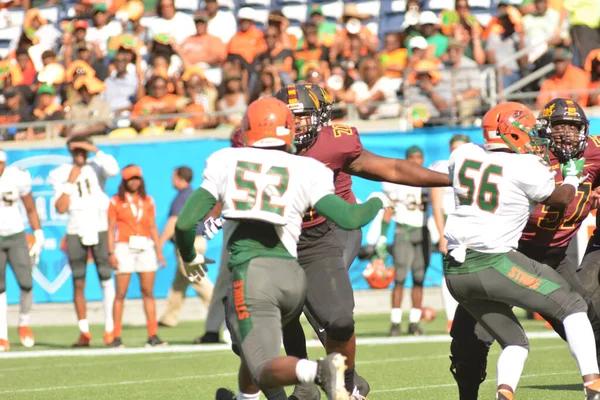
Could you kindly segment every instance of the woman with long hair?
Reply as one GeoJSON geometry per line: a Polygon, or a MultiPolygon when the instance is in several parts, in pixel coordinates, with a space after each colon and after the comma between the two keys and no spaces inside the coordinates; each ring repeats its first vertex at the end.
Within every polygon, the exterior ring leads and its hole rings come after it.
{"type": "Polygon", "coordinates": [[[168,344],[158,338],[157,333],[158,325],[156,317],[156,308],[153,293],[156,271],[159,266],[163,267],[166,263],[160,246],[155,245],[159,242],[158,232],[155,220],[155,208],[154,201],[151,196],[147,195],[141,168],[136,165],[128,165],[122,171],[122,180],[117,194],[111,200],[108,212],[108,235],[109,265],[115,270],[116,278],[116,296],[113,307],[114,319],[114,340],[111,344],[112,347],[124,347],[121,337],[122,327],[122,318],[125,299],[132,273],[138,273],[148,330],[148,336],[147,347],[163,346],[168,344]]]}

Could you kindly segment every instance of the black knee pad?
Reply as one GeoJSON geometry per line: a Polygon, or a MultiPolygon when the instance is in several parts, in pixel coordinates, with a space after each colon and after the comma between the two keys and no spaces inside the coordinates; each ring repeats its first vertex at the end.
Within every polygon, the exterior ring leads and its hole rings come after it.
{"type": "Polygon", "coordinates": [[[354,333],[354,318],[350,315],[340,315],[333,320],[329,323],[326,329],[326,333],[328,337],[336,341],[343,342],[347,341],[354,333]]]}
{"type": "Polygon", "coordinates": [[[451,354],[450,358],[451,362],[450,371],[453,375],[457,383],[459,390],[459,400],[477,400],[479,387],[486,379],[487,357],[489,350],[489,346],[484,342],[477,340],[473,342],[453,339],[451,343],[451,354]]]}

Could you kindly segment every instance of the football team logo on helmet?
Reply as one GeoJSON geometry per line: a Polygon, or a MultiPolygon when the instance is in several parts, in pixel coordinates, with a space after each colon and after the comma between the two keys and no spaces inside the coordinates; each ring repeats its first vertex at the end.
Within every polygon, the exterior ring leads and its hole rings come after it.
{"type": "Polygon", "coordinates": [[[294,143],[299,148],[305,148],[310,146],[316,139],[321,129],[320,107],[321,105],[317,95],[303,84],[293,84],[285,87],[276,93],[275,97],[285,103],[293,113],[295,118],[295,132],[294,143]]]}

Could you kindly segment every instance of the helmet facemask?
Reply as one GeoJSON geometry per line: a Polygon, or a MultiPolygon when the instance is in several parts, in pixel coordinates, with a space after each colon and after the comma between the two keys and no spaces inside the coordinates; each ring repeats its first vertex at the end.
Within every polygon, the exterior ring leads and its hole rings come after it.
{"type": "Polygon", "coordinates": [[[554,120],[553,119],[540,121],[545,126],[540,131],[540,136],[548,139],[550,151],[556,156],[561,164],[571,159],[579,158],[583,153],[587,147],[588,125],[579,121],[573,120],[554,120]]]}
{"type": "Polygon", "coordinates": [[[299,150],[309,147],[316,140],[321,128],[321,119],[318,111],[304,111],[300,112],[294,113],[295,121],[295,132],[294,143],[298,151],[299,150]]]}
{"type": "Polygon", "coordinates": [[[532,154],[537,156],[548,163],[548,151],[549,143],[548,139],[536,136],[538,131],[537,124],[531,127],[525,125],[519,121],[520,111],[513,115],[503,124],[499,124],[499,135],[512,151],[518,154],[532,154]]]}

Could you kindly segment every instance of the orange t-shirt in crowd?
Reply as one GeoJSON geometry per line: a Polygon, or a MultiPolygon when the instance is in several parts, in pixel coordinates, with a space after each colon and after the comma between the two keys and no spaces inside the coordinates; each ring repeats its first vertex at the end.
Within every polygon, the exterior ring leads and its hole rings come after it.
{"type": "Polygon", "coordinates": [[[390,67],[405,68],[407,64],[408,54],[408,49],[401,48],[390,52],[381,52],[379,59],[381,64],[385,71],[385,76],[389,78],[398,78],[402,77],[402,73],[397,71],[393,71],[388,69],[390,67]]]}
{"type": "Polygon", "coordinates": [[[154,111],[155,108],[167,106],[175,106],[179,99],[179,96],[172,94],[167,94],[159,99],[148,95],[142,97],[134,106],[131,115],[133,117],[138,117],[146,115],[157,114],[161,114],[154,111]]]}
{"type": "MultiPolygon", "coordinates": [[[[592,106],[596,106],[600,105],[600,93],[592,93],[594,94],[590,94],[589,105],[592,106]]],[[[590,82],[589,89],[592,90],[600,90],[600,81],[590,82]]]]}
{"type": "Polygon", "coordinates": [[[125,201],[121,200],[118,195],[112,196],[108,211],[108,219],[116,221],[116,230],[115,241],[128,243],[131,236],[143,236],[151,239],[151,230],[155,222],[155,204],[153,198],[147,194],[145,199],[138,197],[136,201],[132,196],[127,193],[125,195],[125,201]]]}
{"type": "Polygon", "coordinates": [[[257,55],[267,50],[267,47],[265,42],[263,33],[260,29],[253,25],[245,32],[237,31],[235,35],[230,40],[227,47],[227,52],[230,54],[237,54],[243,57],[248,63],[252,63],[257,55]]]}
{"type": "MultiPolygon", "coordinates": [[[[345,29],[341,29],[343,30],[338,31],[337,35],[338,39],[343,41],[343,46],[342,57],[349,57],[351,54],[351,45],[349,32],[345,29]]],[[[374,36],[371,30],[367,26],[362,26],[358,34],[359,35],[363,35],[367,40],[371,40],[374,36]]],[[[363,44],[361,48],[360,55],[365,57],[369,51],[366,45],[363,44]]]]}
{"type": "MultiPolygon", "coordinates": [[[[537,104],[542,105],[546,104],[554,98],[558,97],[571,98],[571,95],[564,92],[570,90],[576,90],[587,89],[589,86],[589,77],[587,73],[581,69],[573,65],[569,65],[565,73],[562,78],[558,77],[555,75],[544,81],[540,89],[540,93],[537,99],[537,104]]],[[[579,98],[578,103],[583,107],[587,106],[589,94],[579,94],[579,98]]]]}
{"type": "Polygon", "coordinates": [[[217,57],[218,61],[211,64],[219,64],[223,62],[227,55],[226,48],[222,41],[218,37],[207,34],[200,36],[192,36],[186,39],[181,45],[182,50],[191,64],[196,64],[202,62],[208,62],[207,60],[213,57],[217,57]]]}
{"type": "Polygon", "coordinates": [[[194,127],[197,128],[201,127],[204,122],[205,118],[205,110],[203,105],[191,102],[184,110],[183,113],[190,113],[196,115],[190,119],[191,122],[194,127]]]}

